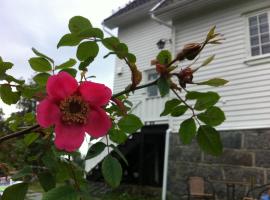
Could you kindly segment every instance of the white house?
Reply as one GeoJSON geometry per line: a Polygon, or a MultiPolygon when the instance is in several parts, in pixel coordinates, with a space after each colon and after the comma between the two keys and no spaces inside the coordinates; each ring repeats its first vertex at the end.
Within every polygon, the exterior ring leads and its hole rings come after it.
{"type": "MultiPolygon", "coordinates": [[[[171,139],[161,148],[170,147],[168,154],[165,152],[163,188],[173,195],[178,196],[183,193],[186,177],[193,175],[202,175],[215,180],[228,180],[247,181],[253,178],[259,184],[270,182],[270,52],[270,33],[269,29],[270,19],[270,0],[265,0],[134,0],[108,18],[104,20],[104,25],[110,29],[118,28],[118,37],[128,45],[130,51],[137,56],[137,63],[143,74],[143,82],[146,83],[156,78],[155,71],[149,62],[160,52],[156,44],[161,38],[167,42],[165,47],[175,54],[188,42],[201,42],[211,27],[216,25],[218,32],[223,34],[226,39],[223,44],[207,46],[202,53],[198,62],[203,61],[212,54],[216,55],[215,60],[207,67],[197,73],[195,79],[199,81],[219,77],[229,80],[229,84],[224,87],[216,88],[211,88],[207,86],[198,86],[192,88],[201,91],[215,90],[223,97],[219,103],[226,114],[226,122],[218,127],[222,134],[225,150],[223,156],[216,158],[205,154],[200,151],[195,143],[190,146],[183,146],[177,135],[181,118],[163,117],[159,116],[163,109],[164,101],[174,97],[174,93],[165,98],[161,98],[154,88],[138,90],[129,98],[137,107],[134,111],[145,123],[148,132],[159,130],[160,125],[167,125],[171,130],[171,139]],[[168,157],[168,167],[165,161],[168,157]]],[[[124,89],[130,82],[130,75],[129,68],[122,61],[117,59],[115,69],[114,92],[118,92],[124,89]]],[[[217,189],[221,195],[225,187],[220,183],[217,189]]],[[[240,193],[244,193],[244,188],[238,185],[240,193]]],[[[161,128],[165,136],[166,127],[161,128]]]]}

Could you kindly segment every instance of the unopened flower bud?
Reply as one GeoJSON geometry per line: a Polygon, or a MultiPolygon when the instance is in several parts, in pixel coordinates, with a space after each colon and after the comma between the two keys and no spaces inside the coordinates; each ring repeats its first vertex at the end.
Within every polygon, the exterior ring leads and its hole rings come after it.
{"type": "Polygon", "coordinates": [[[202,47],[200,43],[189,43],[191,44],[186,44],[182,50],[182,51],[178,53],[177,58],[179,60],[184,60],[185,58],[189,60],[193,60],[200,52],[201,51],[201,47],[202,47]]]}
{"type": "Polygon", "coordinates": [[[185,68],[186,69],[180,71],[179,74],[179,83],[181,86],[181,87],[185,88],[187,83],[192,83],[193,77],[193,70],[190,68],[189,67],[185,68]]]}
{"type": "Polygon", "coordinates": [[[165,65],[160,64],[156,64],[156,69],[157,73],[158,73],[163,76],[165,75],[165,77],[168,73],[168,70],[165,65]]]}

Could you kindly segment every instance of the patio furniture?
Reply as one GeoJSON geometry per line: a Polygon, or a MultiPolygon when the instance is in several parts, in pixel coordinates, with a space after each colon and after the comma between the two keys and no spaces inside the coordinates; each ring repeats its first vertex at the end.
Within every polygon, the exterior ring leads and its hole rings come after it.
{"type": "Polygon", "coordinates": [[[195,199],[200,199],[207,200],[211,199],[215,200],[215,190],[211,182],[206,179],[207,178],[201,177],[189,177],[187,181],[188,183],[188,200],[195,199]],[[211,193],[209,193],[205,192],[205,188],[206,184],[208,185],[211,190],[211,193]]]}
{"type": "Polygon", "coordinates": [[[249,190],[243,199],[244,200],[260,200],[262,196],[265,192],[270,189],[270,183],[269,183],[267,184],[266,184],[254,187],[249,190]]]}

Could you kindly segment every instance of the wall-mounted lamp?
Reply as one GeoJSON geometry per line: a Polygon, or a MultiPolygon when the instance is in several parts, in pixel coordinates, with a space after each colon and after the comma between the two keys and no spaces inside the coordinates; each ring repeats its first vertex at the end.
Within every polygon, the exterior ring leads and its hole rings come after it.
{"type": "Polygon", "coordinates": [[[164,49],[165,46],[168,41],[171,45],[172,41],[171,39],[160,39],[156,44],[158,48],[158,49],[162,50],[160,49],[164,49]]]}

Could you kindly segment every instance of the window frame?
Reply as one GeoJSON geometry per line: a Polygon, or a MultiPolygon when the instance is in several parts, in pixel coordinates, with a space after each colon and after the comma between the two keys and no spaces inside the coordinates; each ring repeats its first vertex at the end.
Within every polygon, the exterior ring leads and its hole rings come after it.
{"type": "MultiPolygon", "coordinates": [[[[258,55],[254,55],[253,57],[252,52],[251,37],[250,30],[249,19],[252,17],[257,16],[262,14],[267,13],[268,21],[268,33],[270,38],[270,9],[268,8],[266,9],[262,9],[262,10],[250,13],[245,16],[246,26],[246,40],[248,45],[246,46],[248,47],[247,49],[248,57],[252,59],[254,59],[262,57],[266,57],[270,56],[270,52],[268,53],[262,54],[261,49],[262,49],[261,40],[261,35],[259,35],[259,42],[260,54],[258,55]]],[[[267,43],[265,43],[270,45],[270,41],[267,43]]]]}

